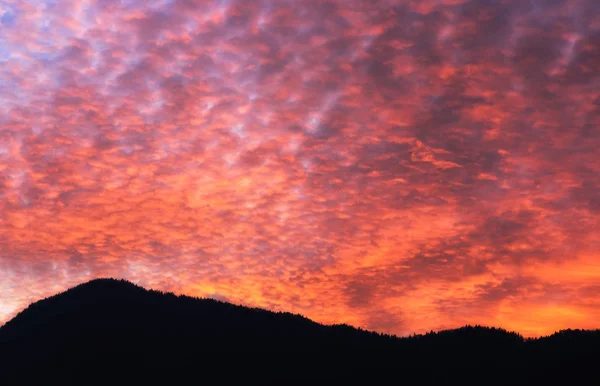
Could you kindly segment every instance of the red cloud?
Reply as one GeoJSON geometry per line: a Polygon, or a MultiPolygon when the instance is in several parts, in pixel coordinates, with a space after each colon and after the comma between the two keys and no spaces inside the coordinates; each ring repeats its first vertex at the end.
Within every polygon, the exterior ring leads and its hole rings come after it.
{"type": "Polygon", "coordinates": [[[202,296],[219,296],[238,303],[297,312],[325,323],[348,323],[399,335],[476,323],[500,326],[530,335],[545,334],[561,328],[592,328],[600,315],[595,287],[600,275],[598,252],[600,123],[598,5],[593,1],[561,1],[539,7],[521,2],[417,1],[266,1],[257,5],[244,1],[103,2],[8,2],[14,23],[0,24],[0,107],[0,322],[6,321],[27,303],[92,277],[119,276],[159,289],[202,296]]]}

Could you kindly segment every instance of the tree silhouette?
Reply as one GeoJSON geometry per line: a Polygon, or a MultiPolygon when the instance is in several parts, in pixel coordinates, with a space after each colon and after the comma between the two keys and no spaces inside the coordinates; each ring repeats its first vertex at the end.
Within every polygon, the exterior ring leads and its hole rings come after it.
{"type": "Polygon", "coordinates": [[[33,304],[0,328],[0,385],[75,384],[138,384],[163,382],[167,384],[309,384],[372,385],[395,384],[418,385],[485,385],[575,384],[593,376],[595,367],[600,361],[600,331],[565,330],[540,339],[525,339],[518,334],[503,329],[474,326],[401,338],[359,329],[346,325],[323,326],[299,315],[238,306],[212,299],[201,299],[148,290],[123,280],[99,278],[33,304]]]}

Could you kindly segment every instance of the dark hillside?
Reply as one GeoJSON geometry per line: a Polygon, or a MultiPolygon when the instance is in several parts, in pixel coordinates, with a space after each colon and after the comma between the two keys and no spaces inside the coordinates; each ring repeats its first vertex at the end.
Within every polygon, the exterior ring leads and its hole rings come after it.
{"type": "Polygon", "coordinates": [[[593,369],[600,360],[600,331],[566,331],[538,340],[524,340],[520,335],[495,328],[469,327],[406,338],[398,338],[356,329],[345,325],[325,326],[298,315],[254,309],[208,299],[200,299],[147,290],[125,281],[99,278],[33,304],[0,329],[0,385],[23,384],[139,384],[162,381],[168,384],[351,384],[364,385],[383,384],[524,385],[561,382],[572,383],[595,374],[593,369]]]}

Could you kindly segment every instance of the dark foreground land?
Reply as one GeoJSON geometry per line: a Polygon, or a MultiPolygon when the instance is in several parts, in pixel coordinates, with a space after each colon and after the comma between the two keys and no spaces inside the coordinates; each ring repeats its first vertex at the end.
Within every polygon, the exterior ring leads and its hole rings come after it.
{"type": "Polygon", "coordinates": [[[99,278],[33,304],[0,329],[0,385],[89,385],[93,384],[238,385],[534,385],[562,384],[567,385],[600,384],[600,331],[566,330],[545,338],[526,340],[517,334],[494,328],[469,327],[405,338],[398,338],[357,329],[344,325],[324,326],[298,315],[247,308],[209,299],[200,299],[146,290],[126,281],[99,278]]]}

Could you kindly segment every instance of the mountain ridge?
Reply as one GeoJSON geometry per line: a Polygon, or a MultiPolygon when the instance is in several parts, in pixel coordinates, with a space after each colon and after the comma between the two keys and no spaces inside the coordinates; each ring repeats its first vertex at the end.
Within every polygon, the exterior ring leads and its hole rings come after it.
{"type": "Polygon", "coordinates": [[[243,380],[269,384],[395,384],[405,381],[409,384],[482,384],[526,384],[574,379],[587,373],[600,358],[600,330],[564,330],[546,337],[527,339],[516,333],[493,327],[470,326],[418,335],[399,337],[365,330],[347,325],[323,325],[300,315],[246,307],[208,298],[197,298],[147,289],[122,279],[95,279],[33,303],[0,328],[0,362],[11,384],[36,384],[36,374],[44,374],[43,379],[69,384],[71,376],[80,374],[71,381],[77,385],[86,374],[97,374],[101,369],[110,375],[118,372],[151,380],[157,375],[189,377],[199,368],[209,372],[204,375],[217,384],[237,383],[243,380]],[[29,382],[20,383],[24,376],[29,382]]]}
{"type": "Polygon", "coordinates": [[[460,327],[450,329],[434,330],[423,334],[401,335],[389,334],[361,328],[344,323],[326,324],[314,321],[304,315],[283,311],[273,311],[258,307],[252,307],[246,306],[208,297],[198,297],[187,295],[177,295],[171,292],[148,289],[125,279],[120,279],[108,277],[93,279],[76,285],[65,290],[34,302],[30,304],[24,309],[19,312],[12,318],[0,326],[0,329],[12,322],[37,304],[60,296],[66,293],[90,288],[96,286],[101,286],[109,289],[111,284],[115,288],[126,288],[130,290],[143,291],[181,298],[186,298],[204,301],[210,301],[240,307],[279,314],[290,315],[303,318],[320,325],[327,326],[347,326],[354,329],[384,336],[394,337],[400,339],[426,335],[433,333],[439,334],[471,328],[477,328],[488,329],[492,331],[501,331],[513,335],[518,335],[524,340],[535,340],[548,338],[562,333],[573,332],[589,332],[600,331],[600,329],[586,330],[588,329],[572,329],[570,328],[558,330],[550,334],[533,337],[524,337],[521,333],[494,326],[481,325],[477,324],[473,325],[468,324],[460,327]]]}

